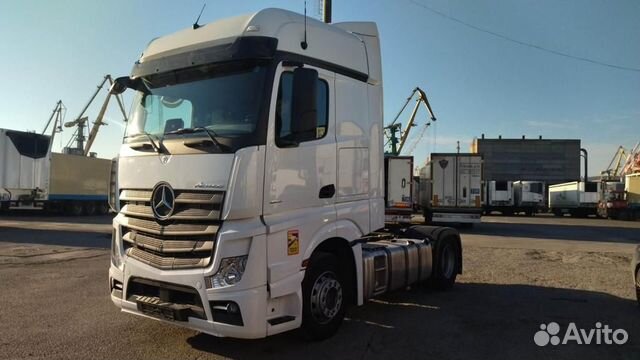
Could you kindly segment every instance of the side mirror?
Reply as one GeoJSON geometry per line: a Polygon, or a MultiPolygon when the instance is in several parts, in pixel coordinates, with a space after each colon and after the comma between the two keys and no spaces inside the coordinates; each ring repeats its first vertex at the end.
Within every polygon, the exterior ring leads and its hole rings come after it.
{"type": "Polygon", "coordinates": [[[130,87],[130,85],[131,79],[127,76],[125,77],[120,77],[114,80],[114,81],[109,90],[109,93],[114,95],[118,95],[123,93],[126,89],[130,87]]]}
{"type": "Polygon", "coordinates": [[[315,69],[301,68],[296,68],[293,73],[292,100],[292,122],[291,127],[296,141],[300,142],[314,139],[316,138],[317,116],[317,91],[318,73],[315,69]]]}
{"type": "Polygon", "coordinates": [[[117,95],[121,94],[129,88],[136,90],[141,91],[146,94],[148,91],[146,87],[145,87],[141,78],[137,78],[133,79],[127,76],[119,77],[119,78],[115,79],[109,90],[109,94],[117,95]]]}

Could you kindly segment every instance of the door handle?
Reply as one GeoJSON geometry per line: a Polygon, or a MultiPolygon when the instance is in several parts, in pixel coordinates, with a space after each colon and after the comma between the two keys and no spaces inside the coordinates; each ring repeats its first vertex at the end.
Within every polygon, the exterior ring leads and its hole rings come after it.
{"type": "Polygon", "coordinates": [[[334,184],[330,184],[322,187],[319,192],[319,198],[323,199],[324,198],[332,198],[335,194],[335,186],[334,184]]]}

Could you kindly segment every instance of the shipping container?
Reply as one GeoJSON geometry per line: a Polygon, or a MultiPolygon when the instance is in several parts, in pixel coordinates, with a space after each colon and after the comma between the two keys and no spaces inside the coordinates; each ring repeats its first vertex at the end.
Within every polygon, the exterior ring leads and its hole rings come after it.
{"type": "Polygon", "coordinates": [[[551,212],[558,216],[569,214],[573,216],[580,216],[597,215],[598,202],[600,201],[600,190],[601,184],[598,182],[586,182],[577,181],[559,184],[550,185],[548,191],[548,206],[551,212]]]}
{"type": "Polygon", "coordinates": [[[479,222],[482,210],[481,192],[482,182],[482,157],[475,154],[433,153],[425,166],[420,171],[420,201],[426,223],[464,223],[471,224],[479,222]]]}

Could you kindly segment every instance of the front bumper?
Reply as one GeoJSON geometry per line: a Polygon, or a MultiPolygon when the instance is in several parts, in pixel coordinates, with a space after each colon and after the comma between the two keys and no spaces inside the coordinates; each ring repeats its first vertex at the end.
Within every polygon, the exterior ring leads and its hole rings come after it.
{"type": "Polygon", "coordinates": [[[124,312],[196,330],[219,337],[252,338],[261,338],[267,336],[267,325],[266,314],[268,294],[266,285],[250,289],[222,292],[204,288],[204,277],[201,271],[190,274],[183,274],[178,275],[167,272],[160,272],[156,269],[134,260],[129,259],[126,264],[124,273],[112,264],[109,271],[109,279],[111,298],[114,304],[124,312]],[[132,279],[144,279],[151,282],[169,284],[192,289],[200,300],[204,314],[203,318],[192,316],[179,320],[171,320],[172,316],[162,316],[161,312],[155,313],[141,310],[136,300],[136,296],[131,294],[132,279]],[[232,303],[237,304],[242,321],[241,325],[237,325],[215,321],[214,310],[219,303],[232,303]],[[122,290],[118,290],[118,283],[122,285],[122,290]]]}

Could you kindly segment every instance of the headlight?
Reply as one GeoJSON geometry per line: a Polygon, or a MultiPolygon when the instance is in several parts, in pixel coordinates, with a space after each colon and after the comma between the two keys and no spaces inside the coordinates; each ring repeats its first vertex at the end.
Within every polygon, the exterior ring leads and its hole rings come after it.
{"type": "Polygon", "coordinates": [[[219,288],[237,284],[241,279],[246,267],[248,255],[243,256],[223,258],[217,271],[214,275],[210,277],[206,283],[207,288],[219,288]]]}
{"type": "Polygon", "coordinates": [[[122,264],[119,247],[117,241],[116,235],[116,231],[114,228],[112,232],[111,249],[111,261],[114,266],[118,268],[121,268],[122,264]]]}

